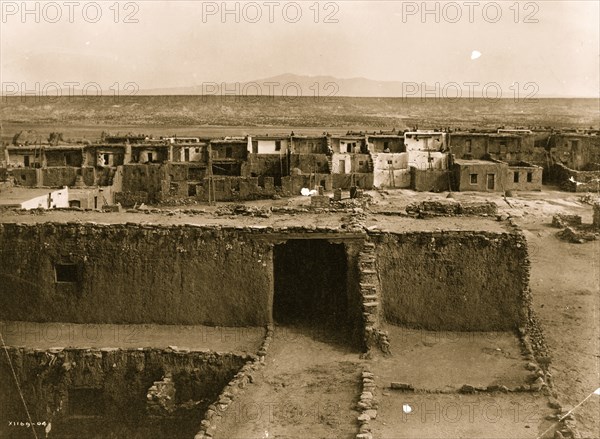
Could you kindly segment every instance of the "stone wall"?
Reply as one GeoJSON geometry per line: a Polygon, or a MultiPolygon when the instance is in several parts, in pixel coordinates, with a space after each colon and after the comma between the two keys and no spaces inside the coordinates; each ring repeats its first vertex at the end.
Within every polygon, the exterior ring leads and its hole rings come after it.
{"type": "Polygon", "coordinates": [[[521,234],[473,232],[423,232],[400,234],[382,234],[376,241],[377,264],[381,283],[384,315],[389,322],[432,330],[479,331],[512,330],[525,325],[528,316],[529,292],[528,288],[529,266],[526,241],[521,234]]]}
{"type": "Polygon", "coordinates": [[[42,180],[41,169],[29,168],[10,168],[7,173],[12,176],[15,180],[15,184],[19,186],[31,187],[35,187],[42,184],[42,180]]]}
{"type": "Polygon", "coordinates": [[[553,182],[559,185],[563,190],[573,192],[596,192],[600,191],[600,171],[577,171],[569,168],[561,164],[555,164],[550,167],[548,174],[548,179],[553,182]]]}
{"type": "MultiPolygon", "coordinates": [[[[174,438],[193,437],[209,404],[215,400],[223,388],[252,356],[205,351],[192,352],[174,347],[166,350],[148,348],[125,350],[111,348],[97,349],[56,348],[45,351],[22,348],[9,348],[0,358],[0,385],[4,391],[0,393],[0,437],[14,437],[15,427],[9,427],[9,421],[27,420],[11,369],[12,364],[33,421],[52,423],[52,433],[62,437],[92,437],[92,433],[107,437],[165,437],[174,438]],[[166,375],[172,383],[173,400],[166,411],[151,410],[153,401],[147,395],[153,384],[166,375]]],[[[38,437],[44,437],[43,426],[38,431],[38,437]]]]}

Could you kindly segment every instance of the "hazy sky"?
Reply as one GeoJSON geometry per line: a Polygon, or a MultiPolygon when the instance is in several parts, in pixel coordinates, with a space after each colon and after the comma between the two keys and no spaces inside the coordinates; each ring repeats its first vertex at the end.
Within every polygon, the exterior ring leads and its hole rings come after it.
{"type": "Polygon", "coordinates": [[[514,83],[536,82],[540,95],[599,96],[599,1],[475,2],[323,1],[315,5],[315,1],[229,2],[225,6],[233,11],[222,17],[223,2],[181,1],[155,1],[116,2],[112,1],[26,2],[29,11],[23,16],[23,2],[2,1],[1,43],[0,47],[2,83],[15,82],[34,88],[36,84],[78,82],[82,84],[96,82],[106,89],[115,83],[135,82],[142,89],[198,85],[205,81],[227,82],[259,79],[286,73],[305,75],[329,75],[341,78],[363,77],[378,80],[411,81],[433,83],[498,82],[504,87],[514,83]],[[433,12],[438,7],[438,13],[421,14],[424,5],[433,12]],[[473,50],[479,52],[481,57],[472,60],[473,50]]]}

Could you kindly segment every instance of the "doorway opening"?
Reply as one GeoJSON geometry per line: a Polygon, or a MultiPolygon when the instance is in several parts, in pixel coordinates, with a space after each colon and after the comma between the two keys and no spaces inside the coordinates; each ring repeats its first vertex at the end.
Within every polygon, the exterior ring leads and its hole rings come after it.
{"type": "Polygon", "coordinates": [[[344,244],[333,244],[321,239],[298,239],[274,246],[274,286],[273,319],[278,325],[307,327],[331,335],[333,329],[335,334],[343,337],[349,327],[348,308],[349,301],[347,284],[348,272],[346,253],[344,244]]]}

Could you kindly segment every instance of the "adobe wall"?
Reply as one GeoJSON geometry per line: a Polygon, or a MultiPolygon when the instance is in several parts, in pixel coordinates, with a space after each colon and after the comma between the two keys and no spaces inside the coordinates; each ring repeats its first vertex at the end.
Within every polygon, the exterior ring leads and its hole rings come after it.
{"type": "Polygon", "coordinates": [[[304,174],[315,173],[330,173],[329,167],[328,156],[325,154],[290,154],[290,169],[292,170],[295,168],[300,169],[304,174]]]}
{"type": "Polygon", "coordinates": [[[73,186],[75,183],[77,175],[79,169],[75,167],[65,166],[59,167],[50,167],[42,169],[43,181],[42,185],[49,187],[56,187],[73,186]]]}
{"type": "Polygon", "coordinates": [[[411,189],[418,191],[425,191],[440,192],[449,190],[451,180],[450,171],[444,170],[439,170],[431,169],[421,170],[414,167],[410,167],[411,185],[411,189]]]}
{"type": "Polygon", "coordinates": [[[372,155],[374,166],[373,174],[374,178],[373,185],[379,188],[409,188],[411,184],[411,180],[409,167],[409,157],[408,153],[378,153],[372,155]]]}
{"type": "Polygon", "coordinates": [[[506,182],[507,189],[527,191],[541,191],[542,187],[543,172],[543,168],[509,166],[509,170],[506,182]],[[513,181],[515,172],[519,174],[518,182],[513,181]],[[531,174],[531,181],[527,182],[528,174],[531,174]]]}
{"type": "Polygon", "coordinates": [[[269,176],[275,178],[276,185],[280,186],[281,182],[281,177],[288,174],[288,162],[287,155],[283,154],[248,154],[248,160],[242,166],[242,175],[247,177],[254,176],[269,176]]]}
{"type": "Polygon", "coordinates": [[[332,186],[334,189],[339,188],[346,189],[350,189],[353,185],[363,189],[373,189],[373,173],[356,173],[354,174],[332,174],[332,186]]]}
{"type": "Polygon", "coordinates": [[[169,176],[167,167],[160,165],[134,164],[122,165],[122,192],[148,192],[149,202],[155,202],[160,201],[162,193],[168,193],[169,183],[169,176]]]}
{"type": "Polygon", "coordinates": [[[129,323],[202,324],[214,326],[262,326],[271,322],[274,290],[273,246],[291,239],[323,239],[344,244],[347,260],[348,315],[358,333],[362,324],[359,296],[358,256],[364,241],[369,238],[376,244],[375,261],[381,285],[381,302],[376,304],[378,312],[391,322],[435,330],[456,330],[473,331],[510,330],[524,325],[527,319],[530,300],[528,285],[529,269],[526,241],[522,234],[465,231],[385,233],[374,231],[343,232],[296,227],[282,230],[265,227],[168,226],[129,224],[110,225],[67,223],[15,224],[0,224],[0,320],[49,321],[88,323],[129,323]],[[57,282],[55,264],[72,264],[73,277],[70,282],[57,282]]]}
{"type": "Polygon", "coordinates": [[[248,233],[190,226],[168,227],[129,225],[93,225],[47,223],[34,225],[4,224],[0,226],[0,320],[55,321],[90,323],[134,323],[201,324],[220,326],[261,326],[269,323],[273,277],[271,249],[267,244],[249,238],[248,233]],[[76,265],[76,283],[56,282],[54,265],[58,263],[76,265]]]}
{"type": "Polygon", "coordinates": [[[582,171],[586,171],[597,170],[600,162],[600,136],[580,135],[565,133],[563,134],[557,134],[553,135],[551,152],[555,162],[562,163],[573,170],[582,171]]]}
{"type": "Polygon", "coordinates": [[[419,232],[400,234],[382,234],[373,240],[376,244],[377,266],[381,283],[384,318],[389,322],[431,330],[476,331],[491,331],[512,330],[525,325],[529,314],[529,264],[526,241],[523,235],[514,233],[462,232],[419,232]]]}
{"type": "Polygon", "coordinates": [[[454,165],[454,178],[453,182],[454,190],[461,191],[477,191],[484,192],[489,191],[502,192],[508,189],[506,178],[507,176],[508,164],[501,162],[490,162],[486,163],[481,163],[458,165],[454,165]],[[495,174],[495,185],[493,190],[487,188],[487,174],[495,174]],[[471,184],[470,174],[478,174],[477,183],[471,184]]]}
{"type": "Polygon", "coordinates": [[[318,174],[306,175],[303,174],[299,175],[293,175],[282,178],[282,187],[285,192],[292,195],[299,195],[302,188],[308,188],[313,189],[315,185],[320,185],[324,187],[326,191],[331,191],[333,188],[333,178],[331,174],[318,174]]]}

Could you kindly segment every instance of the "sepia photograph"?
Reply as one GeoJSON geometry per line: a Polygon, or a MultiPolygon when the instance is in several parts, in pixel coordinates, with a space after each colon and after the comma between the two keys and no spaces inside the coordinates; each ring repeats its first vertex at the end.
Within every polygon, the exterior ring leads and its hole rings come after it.
{"type": "Polygon", "coordinates": [[[0,439],[600,439],[600,1],[596,0],[333,0],[67,0],[0,0],[0,439]]]}

